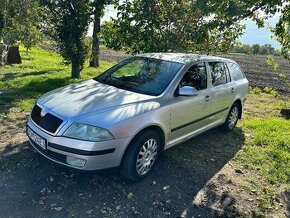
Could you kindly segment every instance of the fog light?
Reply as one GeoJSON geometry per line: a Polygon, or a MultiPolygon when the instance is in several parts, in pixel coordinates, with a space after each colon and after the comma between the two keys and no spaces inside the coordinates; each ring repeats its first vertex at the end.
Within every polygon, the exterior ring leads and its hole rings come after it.
{"type": "Polygon", "coordinates": [[[86,163],[86,160],[81,159],[79,158],[67,156],[66,161],[67,164],[77,167],[84,167],[86,163]]]}

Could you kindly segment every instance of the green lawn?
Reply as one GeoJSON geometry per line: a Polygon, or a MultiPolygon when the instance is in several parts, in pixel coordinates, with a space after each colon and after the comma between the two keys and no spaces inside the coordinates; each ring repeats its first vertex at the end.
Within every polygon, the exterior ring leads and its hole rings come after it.
{"type": "MultiPolygon", "coordinates": [[[[250,92],[242,120],[238,126],[242,131],[245,136],[244,144],[241,149],[234,158],[234,164],[243,170],[247,170],[253,173],[253,177],[247,179],[247,184],[241,184],[243,189],[257,189],[263,199],[258,205],[263,214],[266,215],[271,211],[272,197],[278,193],[290,188],[290,121],[282,118],[279,114],[280,109],[284,107],[290,107],[290,102],[289,98],[276,96],[278,94],[273,91],[266,93],[255,89],[250,92]]],[[[7,66],[0,68],[0,90],[5,92],[0,95],[0,124],[6,122],[15,122],[18,126],[23,127],[26,121],[27,115],[38,97],[47,92],[61,86],[80,81],[75,79],[70,79],[70,67],[63,64],[61,57],[55,53],[36,48],[32,49],[28,57],[26,56],[23,48],[21,48],[21,55],[23,59],[23,64],[17,65],[7,66]]],[[[101,67],[97,69],[91,68],[85,68],[81,74],[83,79],[92,78],[99,74],[115,63],[101,62],[101,67]]],[[[176,155],[171,159],[179,159],[176,155]]],[[[184,146],[180,146],[178,149],[182,150],[184,146]]]]}
{"type": "MultiPolygon", "coordinates": [[[[60,87],[72,83],[80,81],[80,80],[70,78],[70,65],[65,65],[61,57],[55,53],[37,48],[33,48],[28,56],[26,56],[24,49],[20,48],[23,63],[18,65],[5,66],[0,68],[0,90],[4,91],[0,99],[0,106],[2,113],[9,113],[9,109],[15,107],[21,111],[28,112],[37,98],[43,94],[58,87],[60,87]]],[[[85,67],[81,74],[82,79],[93,78],[113,65],[113,63],[105,62],[101,61],[100,66],[98,69],[85,67]]]]}

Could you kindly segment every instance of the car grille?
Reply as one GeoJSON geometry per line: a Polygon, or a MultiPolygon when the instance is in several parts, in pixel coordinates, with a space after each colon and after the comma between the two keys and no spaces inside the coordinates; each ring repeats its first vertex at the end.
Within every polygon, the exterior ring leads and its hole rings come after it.
{"type": "Polygon", "coordinates": [[[38,125],[45,130],[51,133],[55,133],[56,131],[59,127],[62,124],[63,120],[49,113],[45,114],[42,118],[41,113],[41,108],[37,105],[35,105],[32,110],[31,115],[32,120],[38,125]]]}

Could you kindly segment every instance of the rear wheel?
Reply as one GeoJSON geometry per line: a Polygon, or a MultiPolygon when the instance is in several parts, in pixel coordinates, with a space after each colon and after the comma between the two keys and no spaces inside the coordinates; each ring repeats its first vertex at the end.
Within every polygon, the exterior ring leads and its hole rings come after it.
{"type": "Polygon", "coordinates": [[[238,104],[236,102],[231,108],[224,124],[221,126],[224,131],[229,132],[233,130],[235,128],[238,121],[240,112],[240,108],[238,104]]]}
{"type": "Polygon", "coordinates": [[[151,171],[154,165],[159,153],[160,143],[160,136],[155,132],[150,130],[140,134],[136,139],[131,142],[129,149],[125,155],[121,168],[121,174],[126,178],[132,181],[139,181],[146,177],[151,171]]]}

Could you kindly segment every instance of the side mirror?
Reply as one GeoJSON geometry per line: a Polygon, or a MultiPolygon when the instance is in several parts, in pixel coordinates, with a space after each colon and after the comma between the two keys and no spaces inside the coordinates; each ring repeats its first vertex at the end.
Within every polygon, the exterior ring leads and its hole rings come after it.
{"type": "Polygon", "coordinates": [[[198,91],[197,90],[196,88],[189,86],[182,86],[184,87],[180,87],[178,93],[179,96],[196,96],[198,91]]]}

